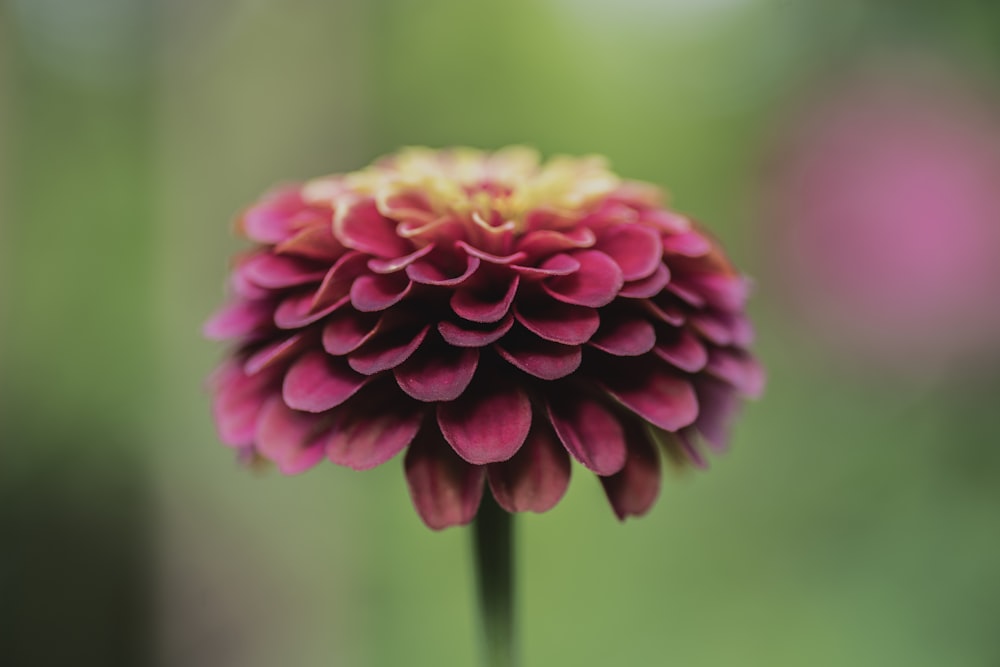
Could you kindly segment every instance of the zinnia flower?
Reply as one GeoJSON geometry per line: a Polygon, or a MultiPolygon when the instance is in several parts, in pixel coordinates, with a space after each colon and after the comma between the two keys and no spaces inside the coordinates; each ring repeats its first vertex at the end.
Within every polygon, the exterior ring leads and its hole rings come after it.
{"type": "Polygon", "coordinates": [[[247,458],[271,460],[283,473],[300,473],[325,459],[358,470],[381,465],[406,449],[404,468],[414,505],[425,524],[436,529],[471,521],[486,487],[508,512],[549,510],[568,487],[572,458],[597,475],[618,518],[645,513],[658,495],[661,472],[656,442],[678,463],[701,464],[700,442],[721,448],[740,397],[759,393],[763,374],[747,350],[753,332],[743,311],[748,283],[730,264],[715,241],[687,218],[664,208],[661,192],[651,185],[618,180],[599,158],[556,158],[542,164],[532,150],[516,147],[499,151],[407,149],[356,173],[327,177],[276,190],[245,211],[237,229],[259,245],[236,260],[230,281],[235,298],[205,326],[209,337],[235,340],[234,352],[213,377],[214,411],[220,437],[247,458]]]}

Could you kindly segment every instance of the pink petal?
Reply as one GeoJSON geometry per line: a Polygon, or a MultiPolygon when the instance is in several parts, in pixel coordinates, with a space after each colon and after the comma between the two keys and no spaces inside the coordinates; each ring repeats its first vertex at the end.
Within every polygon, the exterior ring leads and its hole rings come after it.
{"type": "Polygon", "coordinates": [[[729,433],[732,422],[739,411],[741,402],[735,389],[727,384],[709,377],[698,377],[696,388],[700,407],[700,412],[694,426],[711,448],[717,451],[723,451],[728,447],[729,433]]]}
{"type": "Polygon", "coordinates": [[[698,416],[699,404],[694,389],[688,380],[648,362],[640,362],[619,368],[602,382],[608,391],[625,406],[651,423],[668,431],[675,431],[693,423],[698,416]]]}
{"type": "Polygon", "coordinates": [[[258,452],[275,464],[283,474],[295,474],[300,473],[316,465],[323,457],[323,447],[315,442],[316,429],[322,422],[318,415],[290,410],[279,397],[275,396],[269,400],[263,409],[260,419],[256,443],[258,452]]]}
{"type": "Polygon", "coordinates": [[[654,327],[647,319],[630,312],[616,310],[601,313],[601,326],[589,342],[591,346],[616,356],[638,356],[644,354],[652,349],[656,342],[656,333],[654,327]]]}
{"type": "Polygon", "coordinates": [[[710,351],[707,366],[708,373],[732,385],[746,397],[757,398],[762,394],[765,382],[765,374],[763,368],[753,357],[741,350],[714,348],[710,351]]]}
{"type": "Polygon", "coordinates": [[[408,359],[423,341],[431,326],[426,325],[416,330],[411,326],[401,326],[381,328],[374,336],[353,352],[348,355],[348,363],[355,371],[367,375],[371,375],[394,368],[408,359]]]}
{"type": "Polygon", "coordinates": [[[619,296],[630,298],[649,298],[654,296],[659,293],[670,283],[671,275],[666,266],[662,262],[657,265],[652,274],[645,278],[631,282],[627,282],[619,292],[619,296]]]}
{"type": "Polygon", "coordinates": [[[663,252],[690,257],[700,257],[709,253],[712,249],[712,244],[706,237],[694,230],[690,230],[679,233],[663,235],[662,244],[663,252]]]}
{"type": "Polygon", "coordinates": [[[428,260],[421,260],[406,266],[406,275],[415,282],[429,285],[453,287],[465,283],[480,266],[481,260],[477,257],[466,255],[464,259],[464,268],[456,267],[454,271],[447,271],[428,260]]]}
{"type": "Polygon", "coordinates": [[[350,251],[341,256],[326,273],[322,282],[316,291],[314,301],[311,305],[311,310],[316,311],[324,309],[332,303],[341,302],[344,297],[349,294],[353,281],[365,271],[367,256],[360,252],[350,251]]]}
{"type": "Polygon", "coordinates": [[[272,192],[255,205],[246,210],[239,222],[239,226],[248,237],[261,243],[280,243],[294,233],[293,217],[305,208],[299,186],[291,186],[272,192]]]}
{"type": "Polygon", "coordinates": [[[552,380],[568,376],[580,367],[582,356],[580,347],[555,343],[538,338],[532,334],[522,330],[517,334],[508,335],[500,342],[494,344],[494,348],[499,355],[515,367],[531,375],[546,380],[552,380]]]}
{"type": "Polygon", "coordinates": [[[742,310],[748,298],[750,290],[750,282],[742,276],[722,274],[694,274],[687,278],[688,283],[696,290],[703,294],[706,300],[718,309],[737,312],[742,310]]]}
{"type": "Polygon", "coordinates": [[[659,495],[661,478],[661,467],[656,450],[644,428],[640,425],[632,425],[626,428],[626,436],[628,440],[628,454],[624,468],[614,475],[600,478],[606,494],[617,517],[623,521],[629,516],[641,516],[650,509],[659,495]]]}
{"type": "Polygon", "coordinates": [[[449,321],[442,321],[438,323],[438,330],[444,340],[450,344],[459,347],[481,347],[494,342],[504,336],[512,327],[514,319],[512,315],[508,314],[498,324],[482,325],[477,325],[465,322],[457,323],[449,321]]]}
{"type": "Polygon", "coordinates": [[[460,240],[454,244],[467,254],[478,258],[490,264],[507,266],[522,261],[528,256],[523,252],[518,252],[503,256],[493,254],[468,244],[464,241],[460,240]]]}
{"type": "Polygon", "coordinates": [[[499,321],[507,314],[516,294],[519,282],[519,276],[515,274],[505,280],[498,276],[494,279],[488,278],[484,281],[471,281],[457,290],[450,299],[450,305],[455,313],[466,320],[482,323],[490,323],[499,321]]]}
{"type": "Polygon", "coordinates": [[[528,433],[531,422],[531,405],[527,393],[521,388],[508,382],[499,381],[491,376],[473,383],[465,393],[456,400],[438,404],[437,417],[441,432],[459,456],[470,463],[478,465],[507,460],[521,447],[528,433]]]}
{"type": "Polygon", "coordinates": [[[383,275],[364,275],[355,280],[350,289],[350,300],[355,309],[364,312],[372,312],[384,310],[402,300],[412,290],[412,284],[402,272],[383,275]]]}
{"type": "Polygon", "coordinates": [[[698,337],[687,328],[664,328],[660,333],[653,351],[657,356],[681,370],[690,373],[694,373],[703,369],[708,361],[708,354],[707,350],[698,337]]]}
{"type": "Polygon", "coordinates": [[[625,464],[627,452],[624,432],[617,418],[605,407],[595,399],[573,393],[553,392],[548,401],[548,414],[557,435],[570,454],[589,469],[600,475],[609,475],[620,471],[625,464]]]}
{"type": "Polygon", "coordinates": [[[405,362],[393,370],[400,388],[415,399],[428,402],[455,400],[466,390],[476,370],[479,358],[479,348],[454,347],[440,340],[435,336],[405,362]]]}
{"type": "Polygon", "coordinates": [[[354,372],[341,357],[332,357],[321,351],[313,351],[305,354],[291,365],[284,378],[282,392],[285,403],[292,409],[308,412],[323,412],[341,404],[355,393],[369,381],[369,377],[354,372]]]}
{"type": "Polygon", "coordinates": [[[566,254],[560,253],[545,260],[542,265],[537,267],[517,265],[512,268],[525,278],[533,279],[537,279],[569,275],[581,269],[581,262],[566,254]]]}
{"type": "Polygon", "coordinates": [[[485,475],[485,467],[470,465],[457,456],[433,429],[425,429],[409,448],[405,460],[405,472],[412,501],[417,512],[426,525],[433,530],[439,530],[451,526],[467,524],[475,517],[482,497],[485,475]]]}
{"type": "Polygon", "coordinates": [[[214,315],[203,327],[203,334],[208,338],[216,340],[231,338],[244,337],[264,329],[270,329],[274,303],[269,300],[240,300],[226,306],[214,315]]]}
{"type": "Polygon", "coordinates": [[[262,287],[276,289],[306,284],[322,280],[326,271],[318,267],[315,263],[291,257],[264,253],[254,256],[242,263],[237,270],[244,274],[248,280],[262,287]]]}
{"type": "Polygon", "coordinates": [[[670,295],[666,295],[666,299],[662,294],[659,298],[649,300],[642,302],[655,319],[675,327],[683,325],[687,320],[684,308],[670,295]]]}
{"type": "Polygon", "coordinates": [[[713,311],[700,311],[692,314],[689,318],[691,325],[705,338],[719,346],[725,346],[736,345],[744,347],[751,345],[753,338],[753,330],[747,318],[742,315],[713,311]]]}
{"type": "Polygon", "coordinates": [[[512,458],[504,462],[490,464],[487,468],[487,477],[494,497],[502,508],[510,512],[530,511],[545,512],[555,506],[567,491],[571,474],[571,462],[568,454],[548,427],[531,429],[524,444],[512,458]]]}
{"type": "Polygon", "coordinates": [[[611,257],[620,268],[624,280],[633,281],[649,277],[661,263],[662,251],[659,234],[652,228],[637,224],[625,224],[610,228],[601,234],[597,245],[598,249],[611,257]]]}
{"type": "Polygon", "coordinates": [[[419,405],[384,386],[377,390],[373,387],[337,411],[332,427],[321,439],[329,461],[357,470],[369,469],[390,460],[412,442],[424,420],[424,411],[419,405]]]}
{"type": "Polygon", "coordinates": [[[213,382],[216,386],[213,404],[213,414],[220,441],[231,446],[247,446],[252,444],[255,439],[258,419],[265,402],[278,391],[280,376],[273,372],[263,372],[253,375],[246,375],[238,362],[230,362],[220,368],[213,378],[213,382]]]}
{"type": "Polygon", "coordinates": [[[389,273],[393,273],[404,269],[415,261],[425,256],[435,249],[435,244],[429,244],[404,256],[387,259],[372,258],[368,261],[367,265],[371,271],[381,274],[389,273]]]}
{"type": "MultiPolygon", "coordinates": [[[[332,232],[331,223],[308,226],[293,236],[275,246],[274,251],[280,254],[290,254],[321,261],[328,262],[334,260],[343,253],[344,247],[337,241],[332,232]]],[[[332,222],[332,211],[330,218],[332,222]]]]}
{"type": "Polygon", "coordinates": [[[296,355],[306,346],[307,340],[304,333],[299,333],[286,338],[277,340],[260,348],[247,358],[244,364],[244,371],[248,374],[254,374],[265,368],[275,366],[290,359],[296,355]]]}
{"type": "Polygon", "coordinates": [[[324,348],[329,354],[338,356],[348,354],[356,349],[374,335],[379,316],[374,313],[363,313],[350,308],[342,308],[330,316],[323,330],[322,337],[322,343],[324,348]]]}
{"type": "Polygon", "coordinates": [[[696,308],[700,309],[706,306],[706,302],[705,298],[691,287],[684,285],[682,279],[669,284],[667,290],[688,304],[696,308]]]}
{"type": "Polygon", "coordinates": [[[556,299],[570,304],[594,307],[604,306],[614,300],[624,283],[621,270],[612,258],[602,252],[594,250],[583,250],[575,253],[573,258],[580,262],[580,269],[569,275],[550,278],[543,282],[543,289],[556,299]]]}
{"type": "Polygon", "coordinates": [[[381,214],[378,210],[373,199],[368,198],[353,203],[338,210],[333,229],[336,237],[345,246],[381,258],[394,258],[406,255],[413,250],[412,245],[397,234],[396,227],[397,223],[381,214]]]}
{"type": "Polygon", "coordinates": [[[524,327],[538,336],[549,341],[571,345],[579,345],[589,340],[598,329],[600,324],[598,312],[592,308],[572,305],[546,299],[515,305],[515,317],[524,327]]]}
{"type": "Polygon", "coordinates": [[[348,303],[349,297],[345,295],[340,300],[329,303],[323,308],[318,310],[314,309],[315,293],[308,291],[290,295],[285,298],[274,311],[274,324],[282,329],[298,329],[319,320],[348,303]]]}
{"type": "Polygon", "coordinates": [[[569,249],[591,247],[594,243],[596,238],[593,232],[585,227],[576,227],[561,231],[546,229],[530,232],[523,237],[518,244],[517,249],[532,257],[539,257],[552,255],[569,249]]]}

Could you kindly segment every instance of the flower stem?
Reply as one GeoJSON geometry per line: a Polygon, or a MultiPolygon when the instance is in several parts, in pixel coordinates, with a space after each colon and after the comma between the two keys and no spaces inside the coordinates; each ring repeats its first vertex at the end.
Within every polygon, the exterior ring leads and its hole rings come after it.
{"type": "Polygon", "coordinates": [[[498,506],[487,489],[474,522],[474,546],[485,654],[485,667],[514,667],[517,663],[515,658],[513,592],[514,577],[513,558],[513,516],[498,506]]]}

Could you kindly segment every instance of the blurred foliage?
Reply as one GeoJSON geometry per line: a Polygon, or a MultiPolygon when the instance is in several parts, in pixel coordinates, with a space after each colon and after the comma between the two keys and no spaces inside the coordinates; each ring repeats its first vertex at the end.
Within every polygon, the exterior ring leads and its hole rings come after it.
{"type": "MultiPolygon", "coordinates": [[[[750,274],[762,274],[766,247],[754,204],[762,155],[788,104],[822,77],[886,50],[928,52],[997,85],[999,11],[987,2],[780,2],[773,0],[464,3],[453,0],[139,1],[11,0],[1,5],[0,250],[0,663],[22,665],[66,663],[24,637],[48,637],[80,665],[474,665],[476,632],[466,530],[429,533],[409,505],[399,461],[363,474],[327,466],[295,479],[240,471],[214,437],[202,384],[220,351],[199,339],[200,324],[222,297],[227,257],[240,246],[226,224],[237,210],[274,182],[355,168],[403,144],[538,145],[544,152],[605,153],[620,174],[665,184],[679,207],[711,225],[750,274]],[[51,20],[61,6],[95,7],[76,51],[51,20]]],[[[995,366],[918,382],[883,376],[874,368],[839,362],[794,324],[762,283],[754,300],[761,353],[772,375],[766,399],[748,408],[729,456],[715,458],[710,473],[667,475],[661,500],[646,519],[616,524],[595,481],[580,473],[556,510],[520,521],[520,587],[525,665],[963,665],[987,667],[1000,661],[993,620],[1000,615],[1000,545],[994,412],[1000,386],[995,366]]]]}

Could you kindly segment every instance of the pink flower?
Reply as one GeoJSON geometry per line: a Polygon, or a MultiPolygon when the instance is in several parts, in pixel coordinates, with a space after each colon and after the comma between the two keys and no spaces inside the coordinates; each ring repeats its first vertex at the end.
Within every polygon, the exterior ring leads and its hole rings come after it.
{"type": "Polygon", "coordinates": [[[618,517],[646,513],[659,492],[658,441],[675,461],[700,463],[699,441],[721,449],[740,397],[761,391],[763,373],[747,351],[753,333],[743,311],[748,287],[712,238],[684,217],[663,207],[661,192],[649,185],[618,180],[598,158],[556,158],[542,164],[531,149],[510,148],[499,151],[407,149],[359,172],[282,188],[250,207],[239,220],[239,230],[259,245],[236,261],[231,282],[234,299],[206,325],[206,336],[235,340],[235,349],[213,378],[214,412],[221,439],[248,457],[269,459],[285,474],[302,472],[324,459],[359,470],[378,466],[405,450],[405,473],[416,510],[431,529],[467,523],[475,516],[486,485],[507,511],[547,511],[560,500],[569,483],[572,458],[598,475],[618,517]]]}

